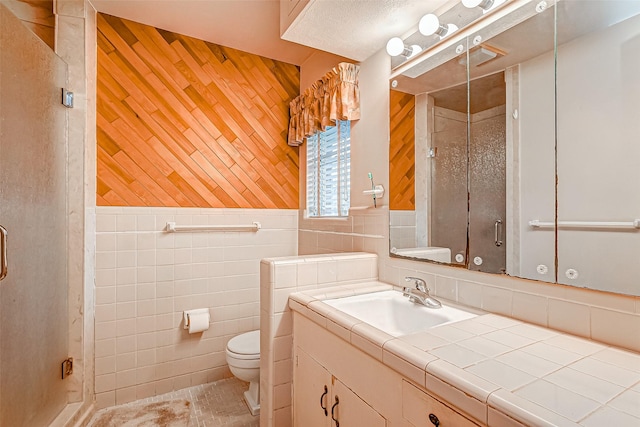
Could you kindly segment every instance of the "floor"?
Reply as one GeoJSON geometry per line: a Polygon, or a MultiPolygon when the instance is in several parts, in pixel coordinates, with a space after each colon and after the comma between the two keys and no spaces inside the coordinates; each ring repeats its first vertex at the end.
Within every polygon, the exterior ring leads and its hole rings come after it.
{"type": "MultiPolygon", "coordinates": [[[[234,377],[202,385],[195,386],[177,391],[136,401],[127,405],[156,402],[175,399],[187,399],[192,403],[192,409],[189,427],[259,427],[259,416],[252,416],[243,398],[243,394],[248,388],[248,383],[243,382],[234,377]]],[[[91,423],[87,426],[91,427],[91,423]]]]}

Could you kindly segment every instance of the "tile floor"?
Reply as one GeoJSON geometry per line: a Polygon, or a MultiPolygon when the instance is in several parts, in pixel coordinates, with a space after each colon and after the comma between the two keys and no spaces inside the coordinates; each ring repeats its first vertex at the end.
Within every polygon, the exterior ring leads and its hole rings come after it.
{"type": "MultiPolygon", "coordinates": [[[[156,402],[175,399],[187,399],[192,403],[192,409],[189,427],[259,427],[259,416],[252,416],[243,398],[244,391],[248,389],[248,383],[243,382],[234,377],[202,385],[195,386],[180,390],[132,402],[126,405],[156,402]]],[[[90,421],[88,427],[92,425],[90,421]]]]}

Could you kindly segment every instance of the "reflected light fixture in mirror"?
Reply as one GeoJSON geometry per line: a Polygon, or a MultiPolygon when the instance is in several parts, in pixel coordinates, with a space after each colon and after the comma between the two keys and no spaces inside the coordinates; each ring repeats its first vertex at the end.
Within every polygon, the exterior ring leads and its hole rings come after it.
{"type": "Polygon", "coordinates": [[[440,23],[439,19],[436,15],[432,14],[427,14],[422,17],[419,22],[419,31],[422,35],[429,36],[436,34],[442,38],[452,33],[458,29],[457,25],[451,24],[445,25],[440,23]]]}
{"type": "Polygon", "coordinates": [[[391,56],[398,56],[402,55],[406,58],[410,58],[422,51],[421,47],[417,45],[412,45],[410,46],[406,45],[400,37],[393,37],[387,42],[386,49],[387,53],[391,56]]]}
{"type": "Polygon", "coordinates": [[[476,7],[480,7],[483,11],[485,13],[491,10],[504,3],[507,0],[462,0],[462,4],[467,8],[472,9],[476,7]]]}

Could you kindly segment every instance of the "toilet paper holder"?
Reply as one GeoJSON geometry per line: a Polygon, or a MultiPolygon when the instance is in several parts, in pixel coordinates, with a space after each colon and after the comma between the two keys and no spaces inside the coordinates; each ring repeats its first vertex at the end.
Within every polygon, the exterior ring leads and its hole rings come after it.
{"type": "Polygon", "coordinates": [[[207,314],[208,317],[209,315],[209,309],[207,308],[203,308],[199,309],[185,310],[183,313],[183,328],[188,331],[191,321],[189,317],[203,314],[207,314]]]}

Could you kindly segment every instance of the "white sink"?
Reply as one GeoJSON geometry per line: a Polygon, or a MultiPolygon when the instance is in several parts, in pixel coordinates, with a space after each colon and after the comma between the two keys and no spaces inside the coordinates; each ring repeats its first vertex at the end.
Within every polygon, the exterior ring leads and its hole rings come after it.
{"type": "Polygon", "coordinates": [[[426,330],[430,328],[475,317],[477,314],[443,304],[441,308],[429,308],[412,302],[399,291],[391,290],[333,299],[323,300],[324,303],[396,337],[410,334],[426,330]]]}

